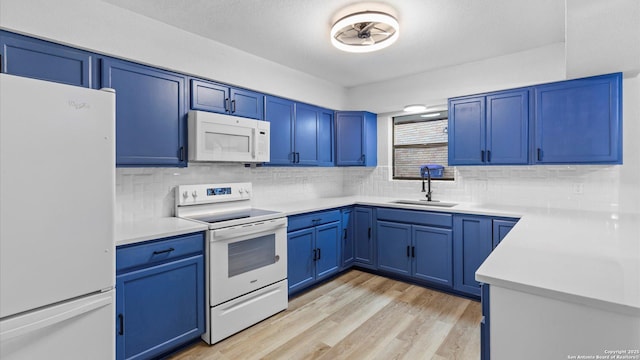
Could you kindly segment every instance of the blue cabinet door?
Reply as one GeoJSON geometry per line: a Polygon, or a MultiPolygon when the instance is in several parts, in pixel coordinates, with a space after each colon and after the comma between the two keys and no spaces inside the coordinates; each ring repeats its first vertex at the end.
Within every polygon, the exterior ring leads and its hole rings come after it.
{"type": "Polygon", "coordinates": [[[448,229],[442,229],[417,225],[413,225],[412,229],[413,245],[412,258],[413,256],[412,274],[415,278],[428,281],[442,286],[451,287],[453,284],[453,246],[452,231],[448,229]]]}
{"type": "Polygon", "coordinates": [[[480,327],[481,338],[480,342],[481,350],[481,360],[490,360],[490,285],[482,283],[481,286],[481,299],[482,317],[480,327]]]}
{"type": "Polygon", "coordinates": [[[486,131],[485,96],[476,96],[449,100],[448,148],[448,157],[449,165],[476,165],[483,164],[485,160],[486,136],[486,131]]]}
{"type": "Polygon", "coordinates": [[[317,166],[334,166],[335,159],[334,142],[334,111],[327,109],[317,108],[318,130],[317,138],[318,140],[318,153],[317,166]]]}
{"type": "Polygon", "coordinates": [[[377,166],[377,116],[371,113],[360,111],[342,111],[336,113],[336,165],[341,166],[377,166]]]}
{"type": "Polygon", "coordinates": [[[407,276],[411,275],[411,263],[412,243],[411,238],[412,236],[411,225],[399,223],[383,221],[377,221],[376,228],[376,235],[378,256],[377,261],[379,270],[381,270],[407,276]]]}
{"type": "Polygon", "coordinates": [[[306,104],[300,103],[296,103],[294,134],[295,164],[311,166],[332,166],[334,161],[333,150],[333,111],[306,104]]]}
{"type": "Polygon", "coordinates": [[[5,32],[0,32],[0,54],[2,58],[1,70],[5,73],[20,76],[84,87],[92,87],[92,75],[95,58],[93,54],[57,44],[5,32]]]}
{"type": "Polygon", "coordinates": [[[364,149],[364,120],[362,112],[337,112],[336,117],[336,135],[337,154],[336,165],[341,166],[359,166],[363,165],[364,149]]]}
{"type": "Polygon", "coordinates": [[[492,240],[492,247],[495,249],[498,245],[511,230],[516,224],[517,220],[503,220],[493,219],[492,240]]]}
{"type": "Polygon", "coordinates": [[[260,120],[264,120],[264,101],[265,97],[263,94],[247,90],[235,88],[230,88],[230,107],[229,111],[232,115],[255,119],[260,120]]]}
{"type": "Polygon", "coordinates": [[[480,288],[479,283],[475,281],[475,273],[482,263],[492,251],[492,219],[489,217],[465,215],[454,215],[454,227],[453,231],[454,241],[454,289],[471,295],[480,296],[480,288]]]}
{"type": "Polygon", "coordinates": [[[618,164],[622,163],[622,90],[622,75],[618,73],[543,85],[535,86],[535,95],[536,108],[535,117],[535,151],[534,162],[543,164],[582,163],[609,163],[618,164]]]}
{"type": "Polygon", "coordinates": [[[372,231],[373,231],[372,227],[373,219],[372,209],[361,207],[355,207],[353,213],[355,228],[355,261],[360,265],[368,265],[370,268],[374,266],[374,241],[372,231]]]}
{"type": "Polygon", "coordinates": [[[288,233],[288,240],[287,254],[288,264],[288,278],[289,294],[290,294],[309,285],[315,281],[315,261],[313,256],[315,248],[315,228],[308,228],[288,233]]]}
{"type": "Polygon", "coordinates": [[[186,142],[186,115],[184,103],[185,91],[184,93],[185,76],[123,61],[105,58],[102,62],[102,86],[116,89],[116,166],[173,166],[182,167],[186,166],[185,146],[186,142]]]}
{"type": "Polygon", "coordinates": [[[318,161],[318,156],[319,152],[318,145],[318,127],[317,112],[314,107],[304,104],[296,103],[295,124],[295,129],[294,146],[297,158],[294,163],[308,165],[316,165],[318,161]]]}
{"type": "Polygon", "coordinates": [[[116,359],[152,358],[200,336],[204,331],[204,275],[203,254],[131,272],[117,276],[116,283],[117,304],[116,309],[116,359]]]}
{"type": "Polygon", "coordinates": [[[347,268],[352,265],[355,259],[354,252],[354,244],[355,246],[354,237],[354,226],[355,228],[353,213],[353,208],[349,208],[341,210],[342,242],[342,269],[347,268]]]}
{"type": "Polygon", "coordinates": [[[320,280],[337,273],[340,268],[340,249],[341,245],[340,228],[340,222],[336,221],[328,224],[320,225],[315,227],[316,269],[316,280],[320,280]]]}
{"type": "Polygon", "coordinates": [[[229,87],[224,85],[202,80],[191,79],[191,90],[190,94],[191,100],[191,109],[196,110],[200,110],[219,113],[227,113],[230,107],[229,98],[229,87]]]}
{"type": "Polygon", "coordinates": [[[507,164],[527,164],[529,160],[529,92],[526,88],[521,90],[505,91],[486,96],[486,152],[485,156],[486,164],[502,165],[507,164]]]}
{"type": "Polygon", "coordinates": [[[213,82],[196,79],[191,79],[191,109],[227,114],[260,120],[264,120],[264,94],[242,89],[235,88],[213,82]]]}
{"type": "Polygon", "coordinates": [[[270,122],[270,165],[287,165],[292,164],[294,160],[293,147],[293,133],[295,114],[295,103],[292,101],[271,96],[266,96],[265,103],[265,120],[270,122]]]}

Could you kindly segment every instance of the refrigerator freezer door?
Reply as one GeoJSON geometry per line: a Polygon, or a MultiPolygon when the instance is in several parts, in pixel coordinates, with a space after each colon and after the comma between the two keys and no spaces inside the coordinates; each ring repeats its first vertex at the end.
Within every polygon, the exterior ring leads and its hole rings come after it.
{"type": "Polygon", "coordinates": [[[0,320],[0,358],[4,360],[43,359],[96,359],[113,360],[115,356],[114,323],[114,312],[115,290],[78,299],[31,312],[5,320],[0,320]]]}
{"type": "Polygon", "coordinates": [[[113,287],[115,282],[114,230],[115,176],[115,94],[108,92],[0,74],[0,316],[2,318],[113,287]]]}

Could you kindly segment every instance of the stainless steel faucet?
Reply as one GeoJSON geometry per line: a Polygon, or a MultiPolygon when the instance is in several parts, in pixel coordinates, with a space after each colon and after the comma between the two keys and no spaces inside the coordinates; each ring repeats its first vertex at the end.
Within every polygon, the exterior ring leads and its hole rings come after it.
{"type": "Polygon", "coordinates": [[[428,179],[428,190],[425,190],[425,173],[426,172],[422,171],[422,192],[426,192],[426,195],[427,201],[432,201],[431,181],[431,177],[430,170],[428,166],[423,167],[426,171],[428,179]]]}

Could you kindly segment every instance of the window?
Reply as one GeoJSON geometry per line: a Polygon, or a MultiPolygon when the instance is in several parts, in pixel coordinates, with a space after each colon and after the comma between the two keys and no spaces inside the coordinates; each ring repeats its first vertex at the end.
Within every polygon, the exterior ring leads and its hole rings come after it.
{"type": "Polygon", "coordinates": [[[420,179],[420,165],[435,164],[444,166],[444,171],[442,177],[433,177],[434,179],[453,180],[454,176],[453,168],[447,167],[448,161],[448,136],[447,132],[448,122],[448,111],[442,111],[393,117],[393,179],[420,179]]]}

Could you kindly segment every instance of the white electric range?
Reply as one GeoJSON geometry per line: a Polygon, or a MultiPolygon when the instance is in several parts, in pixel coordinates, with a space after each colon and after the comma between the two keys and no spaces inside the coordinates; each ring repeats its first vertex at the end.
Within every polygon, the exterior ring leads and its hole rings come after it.
{"type": "Polygon", "coordinates": [[[251,183],[227,183],[221,184],[182,185],[175,188],[175,216],[208,224],[209,228],[207,236],[206,253],[207,303],[210,308],[207,312],[207,330],[202,337],[208,344],[213,344],[266,318],[287,308],[288,302],[287,263],[287,219],[284,213],[273,211],[253,208],[250,201],[253,193],[251,183]]]}

